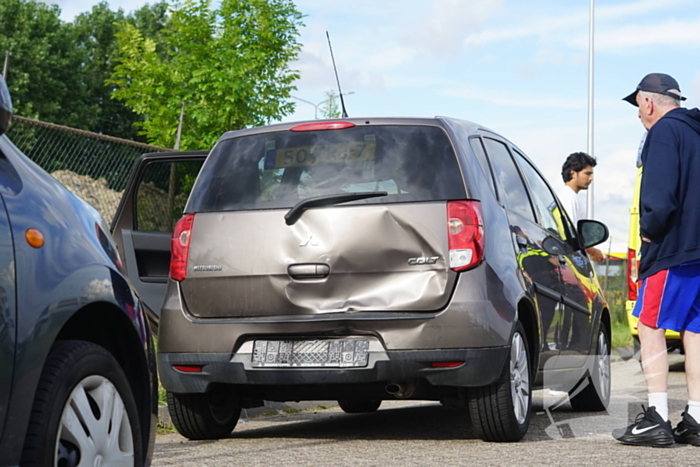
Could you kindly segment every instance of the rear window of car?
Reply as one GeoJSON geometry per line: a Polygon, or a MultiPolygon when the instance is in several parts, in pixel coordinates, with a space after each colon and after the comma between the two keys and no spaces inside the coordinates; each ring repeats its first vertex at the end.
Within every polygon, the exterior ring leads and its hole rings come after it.
{"type": "Polygon", "coordinates": [[[376,204],[463,199],[466,195],[454,150],[446,133],[440,127],[424,126],[398,126],[359,126],[338,130],[294,132],[288,131],[251,135],[220,141],[211,152],[196,182],[186,210],[190,212],[203,212],[290,208],[303,199],[326,195],[385,191],[389,195],[352,202],[355,204],[376,204]]]}

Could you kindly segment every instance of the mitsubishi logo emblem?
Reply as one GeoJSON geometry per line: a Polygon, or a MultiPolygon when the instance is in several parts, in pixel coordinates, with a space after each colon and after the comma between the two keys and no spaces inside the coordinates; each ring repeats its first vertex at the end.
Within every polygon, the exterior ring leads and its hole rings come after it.
{"type": "Polygon", "coordinates": [[[301,247],[305,247],[310,245],[313,246],[318,246],[318,244],[314,238],[313,239],[313,234],[309,234],[309,236],[307,240],[303,241],[298,245],[301,247]]]}

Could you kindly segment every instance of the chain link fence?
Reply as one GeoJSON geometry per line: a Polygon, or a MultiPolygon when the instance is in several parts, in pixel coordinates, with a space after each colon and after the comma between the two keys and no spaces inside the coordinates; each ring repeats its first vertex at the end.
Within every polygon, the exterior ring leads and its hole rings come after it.
{"type": "Polygon", "coordinates": [[[112,221],[135,160],[142,154],[152,152],[166,152],[172,150],[114,137],[25,118],[14,116],[8,135],[14,144],[28,157],[53,176],[68,189],[85,200],[97,209],[109,225],[112,221]]]}

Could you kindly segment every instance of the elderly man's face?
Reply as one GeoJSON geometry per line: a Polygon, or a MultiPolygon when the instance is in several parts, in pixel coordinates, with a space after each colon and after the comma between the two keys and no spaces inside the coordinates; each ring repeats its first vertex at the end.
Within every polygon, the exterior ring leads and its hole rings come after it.
{"type": "Polygon", "coordinates": [[[637,93],[636,97],[636,101],[638,105],[638,117],[640,118],[641,122],[647,131],[650,129],[654,122],[653,118],[655,109],[653,101],[648,97],[642,97],[641,93],[637,93]]]}

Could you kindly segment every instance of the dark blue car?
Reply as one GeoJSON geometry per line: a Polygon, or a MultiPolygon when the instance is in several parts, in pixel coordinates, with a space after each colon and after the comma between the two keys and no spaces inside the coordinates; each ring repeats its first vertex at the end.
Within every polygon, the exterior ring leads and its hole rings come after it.
{"type": "Polygon", "coordinates": [[[157,382],[154,363],[152,337],[138,297],[125,275],[109,230],[96,210],[74,195],[20,152],[4,134],[11,120],[12,105],[4,80],[0,77],[0,245],[0,465],[63,466],[91,465],[138,466],[148,465],[153,446],[157,416],[157,382]]]}

